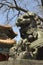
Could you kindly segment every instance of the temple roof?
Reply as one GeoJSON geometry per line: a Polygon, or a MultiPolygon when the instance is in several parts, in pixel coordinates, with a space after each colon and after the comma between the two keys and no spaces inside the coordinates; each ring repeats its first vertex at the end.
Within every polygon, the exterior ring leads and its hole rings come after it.
{"type": "Polygon", "coordinates": [[[16,41],[11,39],[8,39],[4,40],[0,39],[0,44],[10,44],[11,45],[16,43],[16,41]]]}
{"type": "Polygon", "coordinates": [[[5,39],[7,40],[0,39],[0,48],[11,48],[15,43],[16,45],[16,40],[10,39],[5,39]]]}
{"type": "Polygon", "coordinates": [[[13,31],[12,27],[8,25],[0,25],[0,32],[1,32],[5,33],[8,37],[12,39],[16,36],[17,36],[17,33],[13,31]]]}

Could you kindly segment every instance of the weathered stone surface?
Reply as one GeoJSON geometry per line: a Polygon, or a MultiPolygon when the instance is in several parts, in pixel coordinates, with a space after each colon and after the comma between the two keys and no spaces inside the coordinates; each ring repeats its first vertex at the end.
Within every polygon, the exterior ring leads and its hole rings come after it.
{"type": "Polygon", "coordinates": [[[8,61],[0,62],[0,65],[43,65],[43,61],[39,60],[41,61],[37,60],[27,60],[23,59],[21,60],[12,60],[8,61]]]}
{"type": "MultiPolygon", "coordinates": [[[[41,55],[43,54],[42,51],[39,50],[39,47],[41,49],[42,46],[42,49],[43,49],[43,34],[42,33],[43,33],[43,29],[42,30],[43,26],[42,27],[43,19],[41,19],[39,16],[36,15],[35,13],[29,12],[28,13],[24,14],[18,18],[17,23],[16,24],[18,27],[20,27],[19,31],[20,31],[21,38],[23,39],[24,42],[24,39],[27,39],[27,42],[25,42],[26,43],[28,42],[28,43],[30,43],[30,45],[27,44],[27,45],[25,45],[25,48],[27,48],[27,49],[25,49],[25,51],[24,52],[27,51],[27,52],[32,52],[33,53],[33,59],[39,59],[40,58],[40,59],[43,59],[41,55]],[[30,48],[30,51],[28,50],[30,48]],[[37,50],[36,50],[37,49],[37,50]],[[28,51],[27,50],[28,50],[28,51]],[[39,55],[39,56],[38,56],[39,55]]],[[[22,43],[23,43],[23,42],[22,43]]],[[[24,46],[24,45],[23,45],[24,46]]],[[[24,54],[25,55],[25,54],[24,54]]]]}

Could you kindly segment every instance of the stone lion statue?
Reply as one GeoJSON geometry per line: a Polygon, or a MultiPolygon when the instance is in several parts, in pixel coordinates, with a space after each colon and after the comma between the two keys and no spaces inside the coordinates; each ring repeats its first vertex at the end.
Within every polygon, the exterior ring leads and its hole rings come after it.
{"type": "Polygon", "coordinates": [[[20,27],[19,32],[20,30],[20,35],[22,39],[21,42],[19,41],[17,46],[16,44],[16,49],[17,47],[16,51],[18,55],[16,56],[18,60],[19,59],[36,59],[40,60],[41,59],[42,61],[43,57],[43,51],[42,53],[43,47],[43,29],[42,22],[43,24],[43,19],[39,17],[39,16],[34,13],[30,12],[28,12],[24,14],[19,17],[18,18],[16,23],[17,27],[20,27]],[[41,55],[42,55],[42,56],[41,57],[41,55]]]}

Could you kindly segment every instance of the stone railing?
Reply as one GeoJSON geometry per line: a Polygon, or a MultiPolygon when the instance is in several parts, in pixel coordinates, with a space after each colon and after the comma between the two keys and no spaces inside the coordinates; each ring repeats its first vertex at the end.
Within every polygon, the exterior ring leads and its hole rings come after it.
{"type": "Polygon", "coordinates": [[[42,61],[40,60],[13,60],[9,61],[6,61],[0,62],[0,65],[43,65],[43,59],[42,61]]]}

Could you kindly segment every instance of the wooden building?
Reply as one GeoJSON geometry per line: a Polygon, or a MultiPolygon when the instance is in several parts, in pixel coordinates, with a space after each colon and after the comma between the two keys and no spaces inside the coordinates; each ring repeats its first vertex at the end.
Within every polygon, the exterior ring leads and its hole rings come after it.
{"type": "Polygon", "coordinates": [[[16,41],[12,39],[16,36],[17,36],[17,33],[13,32],[13,30],[11,26],[6,26],[0,25],[0,61],[3,61],[8,60],[9,56],[9,50],[13,45],[14,43],[15,45],[16,41]]]}

